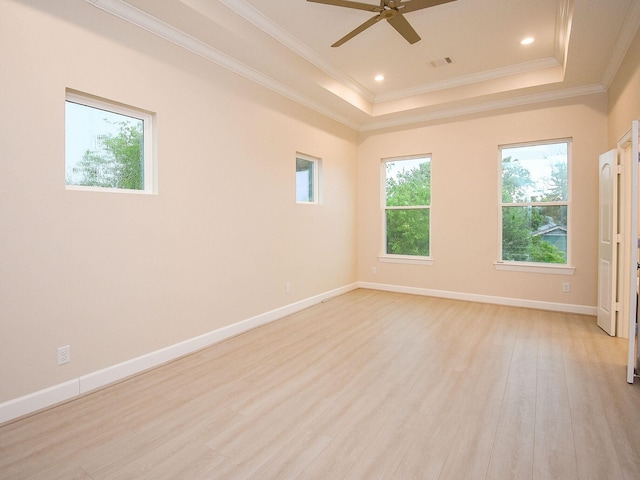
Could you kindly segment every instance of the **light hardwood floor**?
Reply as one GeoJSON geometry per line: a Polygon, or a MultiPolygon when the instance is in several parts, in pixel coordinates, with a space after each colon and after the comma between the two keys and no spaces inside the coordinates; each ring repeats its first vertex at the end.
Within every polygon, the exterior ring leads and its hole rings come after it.
{"type": "Polygon", "coordinates": [[[0,428],[0,479],[186,479],[449,479],[554,479],[640,480],[640,385],[625,383],[626,340],[611,338],[597,328],[593,317],[472,303],[365,290],[355,291],[212,347],[106,389],[0,428]]]}

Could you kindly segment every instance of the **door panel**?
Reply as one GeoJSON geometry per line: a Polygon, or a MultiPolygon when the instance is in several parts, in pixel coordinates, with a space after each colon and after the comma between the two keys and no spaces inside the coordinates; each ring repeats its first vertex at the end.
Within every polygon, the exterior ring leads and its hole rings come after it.
{"type": "Polygon", "coordinates": [[[599,259],[598,266],[598,293],[597,324],[610,335],[615,335],[616,329],[616,310],[617,258],[617,151],[612,150],[600,156],[599,163],[599,231],[598,254],[599,259]]]}

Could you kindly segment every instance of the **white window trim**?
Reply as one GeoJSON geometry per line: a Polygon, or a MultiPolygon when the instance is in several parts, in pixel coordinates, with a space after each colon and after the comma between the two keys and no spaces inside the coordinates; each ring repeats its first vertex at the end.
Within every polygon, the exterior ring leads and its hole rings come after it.
{"type": "Polygon", "coordinates": [[[432,257],[418,256],[396,255],[388,254],[378,255],[378,260],[383,263],[411,264],[416,265],[433,265],[433,261],[432,257]]]}
{"type": "Polygon", "coordinates": [[[420,265],[433,265],[432,246],[431,241],[429,247],[430,256],[399,255],[386,253],[386,209],[428,209],[430,213],[429,216],[429,234],[431,239],[431,209],[433,202],[433,194],[432,192],[430,205],[426,206],[388,207],[386,204],[386,163],[389,162],[407,160],[427,158],[432,162],[432,154],[420,154],[404,156],[382,158],[380,172],[381,225],[382,225],[381,253],[378,257],[379,261],[385,263],[407,264],[420,265]]]}
{"type": "Polygon", "coordinates": [[[575,271],[575,267],[562,264],[534,263],[522,262],[513,262],[503,261],[503,262],[494,262],[495,269],[499,271],[509,271],[529,273],[556,274],[554,275],[573,275],[575,271]]]}
{"type": "Polygon", "coordinates": [[[498,149],[498,188],[498,219],[499,237],[497,258],[502,259],[502,206],[536,206],[540,204],[552,206],[557,205],[567,205],[567,262],[563,264],[528,262],[497,260],[494,264],[496,270],[503,271],[565,275],[573,275],[575,271],[571,258],[572,220],[573,216],[571,212],[572,184],[570,180],[572,176],[572,138],[564,138],[500,145],[498,149]],[[567,174],[568,178],[567,191],[568,198],[566,202],[534,202],[502,203],[502,148],[510,148],[552,144],[554,143],[567,143],[567,174]]]}
{"type": "Polygon", "coordinates": [[[312,181],[312,185],[314,194],[314,201],[299,201],[296,195],[296,203],[300,205],[319,205],[321,202],[321,194],[320,189],[321,183],[320,179],[321,175],[322,162],[321,158],[313,156],[299,152],[296,152],[296,159],[300,159],[308,161],[314,163],[314,169],[312,181]]]}
{"type": "Polygon", "coordinates": [[[87,191],[111,193],[144,194],[157,194],[157,159],[155,155],[155,129],[154,114],[149,112],[122,104],[72,90],[66,90],[65,102],[70,102],[111,112],[135,118],[143,121],[143,149],[144,161],[143,165],[144,173],[143,189],[139,190],[114,188],[109,188],[94,186],[73,185],[65,184],[65,189],[72,191],[87,191]]]}

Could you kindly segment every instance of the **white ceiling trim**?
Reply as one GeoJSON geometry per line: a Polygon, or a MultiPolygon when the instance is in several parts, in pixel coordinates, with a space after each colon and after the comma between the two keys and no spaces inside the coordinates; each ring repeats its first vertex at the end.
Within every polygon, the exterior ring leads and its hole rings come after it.
{"type": "MultiPolygon", "coordinates": [[[[516,75],[559,66],[565,68],[570,36],[573,11],[573,0],[562,0],[559,4],[556,19],[555,52],[555,56],[486,71],[458,77],[453,79],[427,84],[412,88],[378,95],[373,103],[380,103],[442,90],[494,80],[516,75]]],[[[232,0],[240,2],[244,0],[232,0]]]]}
{"type": "Polygon", "coordinates": [[[640,0],[636,0],[631,6],[629,11],[621,28],[609,62],[605,71],[602,82],[605,87],[609,87],[621,65],[630,45],[640,26],[640,0]]]}
{"type": "MultiPolygon", "coordinates": [[[[374,94],[340,70],[335,68],[331,65],[322,57],[317,54],[302,42],[291,35],[269,19],[251,5],[242,0],[217,0],[254,25],[315,66],[325,73],[341,83],[348,88],[364,98],[369,102],[373,102],[375,98],[374,94]]],[[[193,2],[189,0],[180,0],[184,3],[188,5],[193,2]]]]}
{"type": "Polygon", "coordinates": [[[559,63],[563,66],[563,71],[566,67],[567,57],[571,32],[573,13],[574,0],[564,0],[559,3],[556,24],[555,51],[555,55],[559,63]]]}
{"type": "Polygon", "coordinates": [[[381,103],[385,102],[448,89],[499,79],[519,74],[560,66],[558,59],[551,57],[546,58],[510,66],[462,76],[407,89],[378,95],[375,99],[375,103],[381,103]]]}
{"type": "MultiPolygon", "coordinates": [[[[359,124],[284,84],[262,73],[149,14],[129,4],[124,0],[84,0],[88,3],[204,58],[232,71],[299,104],[309,108],[356,131],[368,131],[417,123],[537,103],[605,92],[605,88],[599,84],[530,95],[526,95],[500,100],[483,102],[472,105],[448,108],[412,115],[394,115],[390,118],[364,122],[359,124]]],[[[503,74],[510,69],[514,75],[521,69],[527,69],[527,64],[506,68],[498,73],[503,74]]],[[[371,113],[365,112],[372,120],[375,118],[371,113]]],[[[488,71],[487,78],[499,78],[491,77],[492,73],[488,71]]],[[[243,2],[242,0],[223,0],[243,2]]],[[[557,59],[552,59],[557,66],[557,59]]],[[[453,84],[448,83],[449,89],[453,84]]],[[[636,0],[636,7],[640,1],[636,0]]],[[[543,62],[550,61],[546,58],[543,62]]]]}
{"type": "Polygon", "coordinates": [[[420,123],[466,115],[474,114],[521,106],[576,97],[602,93],[606,93],[606,89],[600,84],[584,86],[528,95],[499,100],[485,102],[477,104],[438,110],[430,112],[375,122],[368,123],[360,128],[360,131],[369,131],[420,123]]]}
{"type": "MultiPolygon", "coordinates": [[[[551,57],[531,62],[524,63],[459,77],[453,80],[435,82],[408,89],[382,94],[376,96],[350,77],[332,66],[300,41],[285,31],[244,0],[218,0],[247,20],[320,69],[325,73],[343,84],[344,87],[354,91],[371,103],[380,103],[423,94],[465,85],[469,85],[552,67],[565,64],[570,33],[573,10],[573,0],[562,0],[559,5],[556,20],[555,58],[551,57]]],[[[186,4],[192,3],[188,0],[180,0],[186,4]]]]}
{"type": "Polygon", "coordinates": [[[300,94],[287,86],[206,44],[135,7],[121,0],[84,0],[87,2],[107,12],[200,56],[234,72],[262,86],[278,93],[321,114],[333,119],[357,131],[358,126],[343,116],[325,107],[320,103],[300,94]]]}

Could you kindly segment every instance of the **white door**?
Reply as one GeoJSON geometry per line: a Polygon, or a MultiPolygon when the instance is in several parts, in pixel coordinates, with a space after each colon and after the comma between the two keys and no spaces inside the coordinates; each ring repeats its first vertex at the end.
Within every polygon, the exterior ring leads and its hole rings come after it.
{"type": "Polygon", "coordinates": [[[629,322],[629,343],[628,382],[633,383],[635,368],[635,373],[640,373],[640,331],[638,331],[640,323],[638,319],[640,312],[638,305],[638,247],[640,247],[639,231],[640,215],[640,185],[639,171],[640,155],[640,129],[639,120],[632,121],[632,146],[631,150],[632,154],[633,176],[634,182],[632,187],[633,191],[633,200],[635,206],[633,232],[635,236],[633,240],[633,251],[634,255],[632,260],[636,270],[635,275],[631,275],[636,282],[634,291],[636,294],[633,304],[635,311],[630,315],[629,322]]]}
{"type": "Polygon", "coordinates": [[[616,332],[616,295],[617,273],[617,220],[618,214],[617,209],[618,205],[617,192],[617,151],[614,149],[601,155],[599,161],[599,230],[598,263],[598,294],[597,323],[604,331],[613,336],[616,332]]]}
{"type": "Polygon", "coordinates": [[[632,128],[618,143],[618,148],[624,168],[629,170],[629,177],[626,183],[629,192],[626,199],[628,213],[625,217],[625,228],[628,233],[628,238],[625,242],[625,277],[624,286],[626,299],[624,316],[621,320],[621,336],[629,337],[627,379],[628,383],[634,383],[634,369],[638,369],[637,324],[637,306],[638,280],[637,273],[639,240],[638,233],[639,212],[638,207],[638,163],[640,159],[639,142],[639,133],[638,120],[632,122],[632,128]]]}

